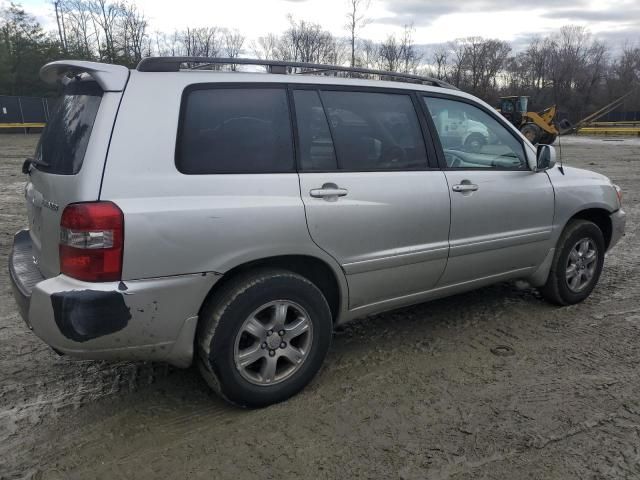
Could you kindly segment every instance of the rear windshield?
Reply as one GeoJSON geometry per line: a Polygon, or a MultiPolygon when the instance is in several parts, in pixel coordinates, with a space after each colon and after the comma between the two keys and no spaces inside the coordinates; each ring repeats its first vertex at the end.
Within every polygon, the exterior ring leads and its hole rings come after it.
{"type": "Polygon", "coordinates": [[[73,81],[65,87],[63,95],[56,109],[50,117],[44,129],[37,147],[35,157],[37,169],[43,172],[64,175],[72,175],[78,173],[82,165],[86,149],[101,100],[102,90],[95,81],[73,81]]]}

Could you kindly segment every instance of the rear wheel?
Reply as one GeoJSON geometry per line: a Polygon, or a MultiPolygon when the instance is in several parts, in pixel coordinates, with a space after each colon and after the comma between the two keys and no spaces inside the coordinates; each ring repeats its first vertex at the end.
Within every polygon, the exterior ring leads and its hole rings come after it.
{"type": "Polygon", "coordinates": [[[259,407],[285,400],[299,391],[310,381],[320,368],[328,350],[332,334],[332,321],[329,306],[319,289],[307,279],[291,272],[276,270],[265,270],[234,279],[214,296],[203,309],[198,330],[199,364],[200,370],[207,383],[226,400],[237,405],[249,407],[259,407]]]}
{"type": "Polygon", "coordinates": [[[540,144],[551,145],[553,144],[557,137],[557,135],[552,133],[547,132],[543,132],[543,133],[539,141],[540,144]]]}
{"type": "Polygon", "coordinates": [[[542,130],[536,125],[532,123],[528,123],[522,126],[520,130],[523,135],[533,144],[537,144],[540,139],[542,134],[542,130]]]}
{"type": "Polygon", "coordinates": [[[605,250],[605,243],[603,234],[598,226],[588,220],[573,220],[567,226],[561,236],[557,247],[549,276],[546,283],[540,290],[545,299],[557,305],[569,305],[579,303],[588,297],[597,283],[603,267],[605,250]]]}

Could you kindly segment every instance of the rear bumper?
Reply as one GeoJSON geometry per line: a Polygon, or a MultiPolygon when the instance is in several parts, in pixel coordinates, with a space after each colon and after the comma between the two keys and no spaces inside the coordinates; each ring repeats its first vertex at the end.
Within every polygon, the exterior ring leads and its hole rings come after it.
{"type": "Polygon", "coordinates": [[[181,367],[190,365],[193,355],[193,345],[199,309],[207,294],[220,276],[212,273],[195,274],[131,281],[96,283],[84,282],[62,275],[46,279],[42,277],[32,259],[30,233],[25,230],[15,235],[13,248],[9,257],[9,271],[15,299],[21,314],[29,327],[46,343],[60,352],[85,359],[166,361],[181,367]]]}
{"type": "Polygon", "coordinates": [[[610,215],[612,226],[612,233],[611,240],[609,244],[609,249],[616,245],[620,239],[624,236],[625,232],[626,220],[626,214],[623,209],[620,209],[610,215]]]}
{"type": "Polygon", "coordinates": [[[30,300],[33,288],[35,285],[44,279],[33,260],[31,239],[28,230],[23,230],[14,235],[14,243],[9,255],[9,273],[14,296],[16,302],[20,313],[22,317],[31,329],[31,326],[28,320],[28,313],[30,300]]]}

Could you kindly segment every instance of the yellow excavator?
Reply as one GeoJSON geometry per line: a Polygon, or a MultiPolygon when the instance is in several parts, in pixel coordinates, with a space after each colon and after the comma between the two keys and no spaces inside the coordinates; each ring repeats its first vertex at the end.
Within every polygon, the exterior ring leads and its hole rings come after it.
{"type": "MultiPolygon", "coordinates": [[[[528,111],[528,105],[529,97],[523,96],[508,96],[500,98],[500,105],[499,112],[515,126],[520,129],[524,136],[534,144],[552,144],[560,133],[559,128],[555,121],[556,111],[556,105],[553,105],[542,111],[537,113],[528,111]]],[[[571,127],[567,125],[563,129],[571,127]]]]}

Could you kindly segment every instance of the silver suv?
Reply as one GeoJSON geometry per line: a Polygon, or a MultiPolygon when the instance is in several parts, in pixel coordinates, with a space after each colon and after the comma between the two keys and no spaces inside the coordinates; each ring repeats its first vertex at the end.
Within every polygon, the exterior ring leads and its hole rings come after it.
{"type": "Polygon", "coordinates": [[[133,70],[119,66],[77,61],[52,62],[40,70],[44,81],[63,84],[64,96],[42,135],[33,159],[24,161],[29,228],[16,234],[9,264],[16,300],[27,325],[57,352],[87,359],[165,361],[184,368],[196,362],[209,385],[233,404],[257,407],[284,400],[302,389],[318,371],[328,351],[334,326],[355,318],[514,279],[522,279],[539,288],[545,298],[558,305],[576,304],[590,295],[602,271],[605,254],[623,235],[625,220],[618,188],[601,174],[555,165],[554,147],[543,145],[536,149],[489,105],[440,81],[411,75],[339,67],[254,60],[195,58],[149,58],[133,70]],[[223,72],[220,63],[266,65],[266,72],[223,72]],[[483,132],[481,143],[466,142],[465,124],[483,132]],[[464,118],[454,133],[449,130],[451,118],[464,118]],[[363,79],[374,74],[391,81],[363,79]]]}

